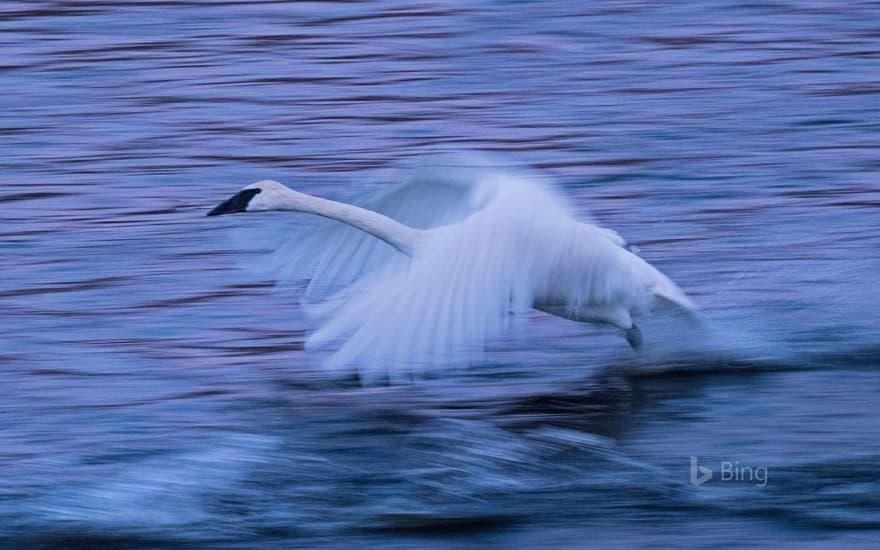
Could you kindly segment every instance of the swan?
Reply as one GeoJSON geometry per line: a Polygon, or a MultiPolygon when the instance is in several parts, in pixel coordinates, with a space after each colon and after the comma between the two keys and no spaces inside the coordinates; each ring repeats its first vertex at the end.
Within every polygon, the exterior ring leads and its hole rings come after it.
{"type": "Polygon", "coordinates": [[[633,318],[648,313],[658,304],[689,313],[697,312],[696,306],[674,282],[636,254],[615,231],[576,219],[566,198],[540,180],[503,172],[455,170],[427,171],[359,207],[299,192],[273,180],[253,182],[206,214],[212,216],[246,212],[285,211],[302,212],[333,220],[312,234],[294,240],[275,254],[278,265],[309,281],[303,296],[321,310],[323,322],[306,340],[307,349],[337,344],[325,363],[329,368],[355,365],[361,377],[409,378],[435,366],[474,361],[487,339],[504,334],[512,319],[532,308],[574,321],[617,326],[635,351],[642,346],[642,335],[633,318]]]}

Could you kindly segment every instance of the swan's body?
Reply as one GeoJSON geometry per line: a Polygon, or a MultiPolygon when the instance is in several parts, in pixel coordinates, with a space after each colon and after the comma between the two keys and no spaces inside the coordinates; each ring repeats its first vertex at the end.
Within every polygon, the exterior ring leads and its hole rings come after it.
{"type": "Polygon", "coordinates": [[[315,214],[347,224],[329,226],[283,251],[287,266],[289,261],[310,281],[305,297],[325,305],[326,320],[306,343],[312,347],[334,342],[342,342],[328,363],[335,366],[357,363],[362,374],[407,371],[456,360],[467,360],[482,349],[485,339],[502,333],[513,315],[533,308],[575,321],[610,324],[627,331],[627,338],[635,348],[641,340],[632,316],[648,311],[657,300],[690,312],[696,308],[680,289],[661,272],[625,248],[625,242],[615,232],[573,219],[564,200],[548,187],[525,179],[486,173],[460,178],[429,176],[416,179],[370,202],[367,209],[299,193],[271,180],[252,184],[211,212],[285,210],[315,214]]]}

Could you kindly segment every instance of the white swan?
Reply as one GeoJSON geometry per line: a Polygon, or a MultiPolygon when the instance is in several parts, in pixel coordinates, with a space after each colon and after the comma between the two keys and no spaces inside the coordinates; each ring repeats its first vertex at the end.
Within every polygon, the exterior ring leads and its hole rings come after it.
{"type": "Polygon", "coordinates": [[[209,212],[209,216],[239,212],[279,210],[306,212],[347,224],[331,224],[281,250],[282,262],[310,280],[305,297],[324,306],[324,324],[306,340],[308,348],[338,342],[339,347],[326,363],[330,366],[358,365],[362,380],[387,375],[394,379],[432,366],[472,360],[482,349],[485,340],[503,333],[513,315],[534,308],[571,320],[614,325],[624,330],[630,344],[638,349],[642,338],[632,316],[648,312],[655,303],[669,304],[685,311],[696,311],[693,303],[668,277],[628,250],[618,233],[573,219],[565,200],[546,184],[497,172],[434,173],[420,176],[371,201],[365,208],[307,195],[270,180],[253,183],[209,212]]]}

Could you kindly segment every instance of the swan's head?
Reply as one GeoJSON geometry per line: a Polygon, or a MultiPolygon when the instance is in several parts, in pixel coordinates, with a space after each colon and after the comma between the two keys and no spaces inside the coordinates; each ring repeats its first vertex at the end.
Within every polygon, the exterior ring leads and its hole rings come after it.
{"type": "Polygon", "coordinates": [[[263,211],[278,209],[279,205],[283,203],[283,197],[285,193],[291,193],[290,189],[278,182],[270,180],[264,180],[249,185],[210,211],[206,216],[212,216],[244,212],[263,211]]]}

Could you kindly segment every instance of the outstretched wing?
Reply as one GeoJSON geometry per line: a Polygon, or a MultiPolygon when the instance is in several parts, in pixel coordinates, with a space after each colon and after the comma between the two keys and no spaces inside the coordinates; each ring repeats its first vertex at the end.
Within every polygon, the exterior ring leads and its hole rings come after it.
{"type": "Polygon", "coordinates": [[[557,223],[572,223],[564,203],[552,190],[539,184],[512,178],[494,176],[497,193],[487,206],[462,222],[434,229],[412,259],[399,255],[379,270],[356,283],[326,321],[307,341],[307,347],[314,348],[334,343],[339,348],[325,363],[330,367],[356,366],[365,382],[386,376],[392,379],[409,377],[427,369],[470,363],[482,350],[485,341],[503,333],[516,314],[528,312],[534,301],[534,293],[544,268],[539,258],[545,252],[541,236],[547,234],[547,219],[557,223]]]}
{"type": "MultiPolygon", "coordinates": [[[[305,231],[294,235],[271,256],[268,268],[276,272],[280,281],[309,280],[304,295],[304,303],[312,305],[318,304],[400,256],[399,252],[380,240],[359,230],[332,220],[319,220],[305,231]]],[[[485,172],[474,168],[464,168],[461,159],[445,157],[432,159],[405,182],[361,204],[365,208],[381,213],[411,227],[425,229],[460,222],[488,204],[495,192],[495,183],[484,176],[485,172]]]]}

